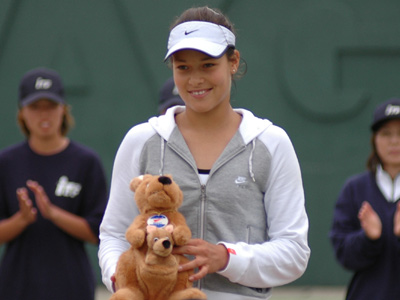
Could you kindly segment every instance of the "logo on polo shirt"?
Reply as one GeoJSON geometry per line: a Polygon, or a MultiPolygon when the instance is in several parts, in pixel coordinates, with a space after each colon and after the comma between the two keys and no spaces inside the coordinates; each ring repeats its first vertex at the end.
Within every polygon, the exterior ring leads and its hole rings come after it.
{"type": "Polygon", "coordinates": [[[395,115],[396,115],[400,114],[400,106],[396,105],[389,104],[386,108],[385,113],[386,116],[395,115]]]}
{"type": "Polygon", "coordinates": [[[61,176],[58,181],[55,192],[55,195],[61,197],[65,197],[74,198],[79,195],[80,192],[82,188],[82,185],[78,183],[70,181],[69,180],[67,176],[61,176]]]}
{"type": "Polygon", "coordinates": [[[48,90],[52,85],[52,81],[51,79],[47,79],[40,77],[39,76],[36,80],[35,85],[35,89],[38,90],[43,90],[41,89],[48,90]]]}

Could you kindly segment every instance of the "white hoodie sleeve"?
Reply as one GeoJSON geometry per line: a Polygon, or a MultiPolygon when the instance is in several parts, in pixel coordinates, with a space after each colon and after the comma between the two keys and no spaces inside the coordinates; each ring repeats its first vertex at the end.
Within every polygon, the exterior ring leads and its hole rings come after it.
{"type": "Polygon", "coordinates": [[[307,266],[310,254],[307,238],[309,224],[305,208],[304,194],[299,164],[292,144],[288,136],[280,127],[270,126],[267,130],[267,134],[262,134],[259,138],[268,148],[272,156],[270,178],[266,184],[266,191],[264,199],[264,204],[268,222],[268,236],[269,240],[261,244],[251,245],[241,242],[233,244],[221,242],[229,250],[230,258],[227,267],[219,273],[233,282],[255,287],[272,287],[286,284],[295,280],[303,274],[307,266]]]}
{"type": "Polygon", "coordinates": [[[142,147],[149,135],[153,133],[150,126],[143,124],[132,128],[126,135],[119,148],[114,162],[109,199],[103,220],[100,227],[99,263],[102,271],[102,280],[109,291],[113,292],[111,278],[115,271],[117,262],[121,254],[128,249],[130,245],[125,238],[125,232],[134,219],[139,213],[136,206],[134,198],[134,194],[129,187],[131,179],[140,175],[138,162],[142,147]]]}

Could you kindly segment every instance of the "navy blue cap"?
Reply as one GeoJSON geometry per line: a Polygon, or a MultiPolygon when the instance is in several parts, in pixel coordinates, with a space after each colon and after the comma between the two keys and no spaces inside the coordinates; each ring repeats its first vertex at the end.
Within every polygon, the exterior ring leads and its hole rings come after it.
{"type": "Polygon", "coordinates": [[[50,69],[44,68],[37,68],[27,72],[22,78],[20,82],[19,91],[19,106],[22,107],[34,102],[40,99],[48,99],[54,101],[58,103],[65,103],[64,98],[64,89],[60,75],[55,71],[50,69]]]}
{"type": "Polygon", "coordinates": [[[390,120],[396,119],[400,119],[400,99],[398,98],[392,98],[378,105],[375,110],[374,113],[373,117],[373,121],[371,125],[371,129],[372,131],[376,131],[386,122],[390,120]]]}

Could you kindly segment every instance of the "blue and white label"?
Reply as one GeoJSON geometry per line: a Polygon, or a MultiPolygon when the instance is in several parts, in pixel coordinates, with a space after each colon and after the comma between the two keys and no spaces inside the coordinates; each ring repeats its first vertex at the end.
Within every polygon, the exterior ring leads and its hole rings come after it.
{"type": "Polygon", "coordinates": [[[154,215],[148,218],[147,223],[147,225],[154,226],[158,228],[162,228],[166,226],[169,222],[168,218],[164,215],[160,214],[162,215],[154,215]]]}

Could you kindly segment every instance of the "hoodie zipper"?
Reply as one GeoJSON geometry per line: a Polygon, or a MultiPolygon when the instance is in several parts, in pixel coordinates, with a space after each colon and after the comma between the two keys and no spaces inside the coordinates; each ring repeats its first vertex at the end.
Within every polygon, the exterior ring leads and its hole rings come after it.
{"type": "MultiPolygon", "coordinates": [[[[203,241],[204,240],[205,222],[205,215],[206,195],[206,186],[205,184],[201,184],[201,194],[200,213],[200,237],[203,241]]],[[[198,281],[197,287],[200,289],[202,289],[203,278],[198,281]]]]}
{"type": "Polygon", "coordinates": [[[200,238],[203,239],[204,239],[205,220],[205,212],[206,194],[206,187],[203,183],[201,186],[201,198],[200,217],[200,238]]]}

